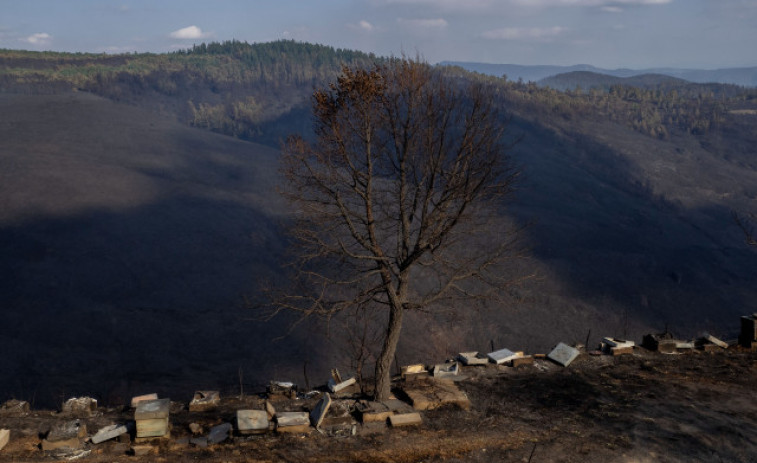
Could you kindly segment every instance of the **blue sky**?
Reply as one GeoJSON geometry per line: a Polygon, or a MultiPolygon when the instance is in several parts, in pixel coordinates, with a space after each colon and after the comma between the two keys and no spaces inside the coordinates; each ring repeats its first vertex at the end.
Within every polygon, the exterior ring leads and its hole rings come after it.
{"type": "Polygon", "coordinates": [[[685,67],[710,69],[724,67],[757,66],[757,0],[333,0],[313,1],[275,0],[0,0],[0,48],[118,53],[138,51],[161,52],[190,47],[194,43],[235,39],[251,42],[292,39],[372,52],[380,55],[419,54],[431,62],[446,60],[523,64],[589,64],[609,68],[685,67]]]}

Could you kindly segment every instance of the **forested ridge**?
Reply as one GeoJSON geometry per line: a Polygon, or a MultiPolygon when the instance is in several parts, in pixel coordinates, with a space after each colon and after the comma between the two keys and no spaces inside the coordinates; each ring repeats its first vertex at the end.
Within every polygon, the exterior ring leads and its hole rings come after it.
{"type": "MultiPolygon", "coordinates": [[[[111,99],[155,108],[172,114],[187,124],[240,138],[276,144],[285,134],[277,120],[295,131],[309,130],[308,98],[313,89],[331,82],[343,66],[363,66],[380,59],[371,54],[287,40],[251,44],[234,40],[196,45],[189,49],[163,54],[127,54],[117,55],[0,50],[0,90],[7,92],[52,93],[74,89],[88,91],[111,99]]],[[[757,89],[724,84],[697,84],[664,76],[641,76],[623,79],[591,73],[572,73],[571,77],[559,76],[545,83],[584,83],[569,89],[556,88],[469,72],[457,67],[443,67],[446,71],[461,78],[478,80],[494,87],[507,111],[529,119],[539,117],[542,123],[552,120],[562,124],[574,120],[607,120],[627,126],[651,137],[667,139],[673,131],[701,135],[728,125],[741,124],[757,109],[757,89]]]]}
{"type": "Polygon", "coordinates": [[[75,53],[37,52],[0,50],[0,90],[6,92],[53,93],[73,89],[88,91],[115,100],[150,106],[172,113],[188,124],[245,139],[252,139],[261,134],[261,124],[281,116],[306,101],[314,86],[322,85],[334,78],[343,65],[362,66],[374,61],[376,57],[370,54],[318,45],[283,40],[269,43],[256,44],[234,41],[196,45],[189,49],[163,54],[131,54],[115,55],[75,53]]]}

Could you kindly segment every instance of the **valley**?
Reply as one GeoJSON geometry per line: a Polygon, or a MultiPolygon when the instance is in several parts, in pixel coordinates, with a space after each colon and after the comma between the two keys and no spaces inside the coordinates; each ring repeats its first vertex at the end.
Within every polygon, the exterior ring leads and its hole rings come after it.
{"type": "MultiPolygon", "coordinates": [[[[286,260],[285,225],[293,213],[278,195],[278,153],[283,136],[310,131],[308,98],[313,86],[323,86],[338,73],[341,61],[359,66],[371,56],[286,42],[260,47],[230,43],[176,54],[112,56],[0,51],[0,251],[0,299],[4,320],[0,328],[1,360],[0,401],[13,397],[51,408],[72,395],[93,395],[107,406],[153,389],[164,395],[186,395],[199,388],[237,391],[240,382],[253,390],[271,379],[304,382],[306,375],[321,377],[330,368],[353,369],[343,334],[315,320],[293,327],[286,317],[263,323],[256,314],[265,281],[276,281],[286,260]],[[293,61],[273,59],[284,47],[293,61]]],[[[494,87],[514,146],[511,153],[523,172],[514,200],[502,220],[527,227],[521,238],[530,256],[509,268],[514,277],[529,275],[502,304],[471,304],[446,315],[411,314],[400,344],[399,364],[445,358],[467,350],[486,350],[490,344],[529,352],[544,351],[559,342],[576,343],[611,336],[635,339],[667,328],[686,339],[707,331],[727,340],[737,337],[739,316],[757,311],[757,257],[732,219],[732,211],[757,211],[757,141],[754,90],[727,87],[701,96],[699,87],[660,88],[577,94],[476,75],[452,67],[444,71],[494,87]]]]}

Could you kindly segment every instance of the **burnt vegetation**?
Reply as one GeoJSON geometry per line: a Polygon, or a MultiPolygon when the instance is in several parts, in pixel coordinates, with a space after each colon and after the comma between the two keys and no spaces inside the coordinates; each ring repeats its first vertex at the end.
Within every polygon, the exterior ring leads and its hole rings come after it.
{"type": "MultiPolygon", "coordinates": [[[[254,283],[264,277],[279,278],[284,257],[281,218],[290,214],[276,192],[281,143],[294,132],[304,148],[318,143],[310,99],[314,88],[327,89],[344,69],[369,70],[387,60],[358,52],[290,41],[256,44],[233,41],[198,45],[175,53],[106,55],[0,50],[0,130],[2,137],[0,248],[2,252],[0,304],[7,308],[0,336],[12,354],[0,358],[2,369],[9,372],[0,388],[0,396],[31,397],[50,404],[66,393],[91,393],[87,385],[97,383],[104,403],[157,384],[166,391],[197,387],[197,377],[210,378],[223,390],[235,389],[241,367],[249,388],[272,377],[298,379],[305,362],[312,377],[335,366],[372,376],[389,316],[362,305],[334,320],[342,336],[323,343],[308,326],[284,346],[273,342],[284,330],[277,326],[240,323],[243,300],[260,300],[254,283]],[[91,359],[109,366],[107,370],[91,368],[91,359]],[[94,319],[103,327],[90,331],[94,319]],[[169,334],[161,328],[180,326],[169,334]]],[[[599,77],[559,89],[468,72],[458,67],[430,67],[455,89],[480,88],[517,144],[505,152],[522,178],[498,221],[519,226],[534,222],[523,237],[532,257],[518,272],[502,274],[503,279],[536,273],[528,283],[507,288],[502,299],[452,303],[440,310],[408,310],[397,352],[398,364],[426,361],[493,346],[532,351],[546,350],[559,341],[582,343],[588,333],[636,338],[669,326],[687,338],[703,331],[733,339],[739,315],[753,312],[757,283],[753,243],[757,174],[757,91],[753,88],[649,78],[608,82],[599,77]]],[[[384,304],[376,286],[366,286],[365,300],[384,304]]],[[[491,241],[481,240],[472,251],[496,250],[491,241]]],[[[356,295],[331,292],[349,302],[356,295]]],[[[404,246],[390,247],[397,258],[404,246]]]]}

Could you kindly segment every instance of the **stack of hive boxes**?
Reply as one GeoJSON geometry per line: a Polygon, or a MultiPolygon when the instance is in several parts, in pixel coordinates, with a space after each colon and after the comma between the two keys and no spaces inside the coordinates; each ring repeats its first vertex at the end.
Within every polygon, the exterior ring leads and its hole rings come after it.
{"type": "Polygon", "coordinates": [[[169,434],[169,415],[170,399],[159,399],[155,400],[148,400],[139,402],[136,407],[135,416],[137,434],[136,438],[144,438],[163,437],[169,434]]]}

